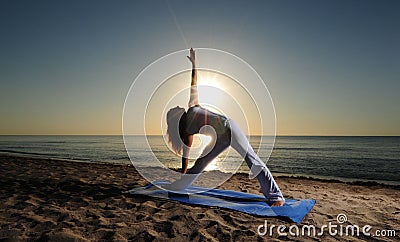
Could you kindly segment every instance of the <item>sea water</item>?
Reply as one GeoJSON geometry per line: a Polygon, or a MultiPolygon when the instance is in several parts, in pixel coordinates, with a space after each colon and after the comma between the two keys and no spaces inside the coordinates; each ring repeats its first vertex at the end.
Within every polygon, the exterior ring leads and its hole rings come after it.
{"type": "MultiPolygon", "coordinates": [[[[277,136],[270,158],[271,147],[269,146],[271,137],[263,137],[263,142],[259,143],[262,137],[252,136],[250,142],[261,158],[275,175],[284,174],[351,181],[357,180],[366,181],[376,181],[388,184],[400,185],[400,137],[374,137],[302,136],[277,136]]],[[[131,163],[126,150],[122,136],[0,136],[0,152],[36,157],[52,158],[77,161],[114,163],[127,164],[131,163]]],[[[134,136],[130,136],[125,138],[128,144],[130,158],[136,165],[151,166],[156,160],[156,156],[165,167],[178,168],[182,161],[166,147],[164,139],[160,136],[134,136]],[[152,144],[150,150],[148,143],[152,144]]],[[[239,157],[233,150],[224,153],[227,157],[215,159],[206,170],[219,170],[225,172],[233,172],[232,164],[238,164],[239,157]]],[[[249,172],[244,162],[236,171],[240,172],[249,172]]]]}

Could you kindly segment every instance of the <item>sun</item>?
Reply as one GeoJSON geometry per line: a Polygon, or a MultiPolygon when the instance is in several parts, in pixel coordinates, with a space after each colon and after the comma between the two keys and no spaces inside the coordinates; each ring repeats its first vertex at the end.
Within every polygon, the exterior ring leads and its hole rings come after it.
{"type": "Polygon", "coordinates": [[[206,86],[213,87],[219,89],[224,90],[224,88],[221,83],[217,78],[201,78],[203,79],[199,79],[198,84],[198,86],[206,86]]]}
{"type": "Polygon", "coordinates": [[[211,111],[221,114],[223,114],[219,108],[219,107],[223,106],[224,102],[224,98],[227,92],[223,84],[215,74],[211,75],[210,73],[206,73],[206,75],[199,77],[198,83],[199,101],[201,105],[205,107],[211,111]]]}

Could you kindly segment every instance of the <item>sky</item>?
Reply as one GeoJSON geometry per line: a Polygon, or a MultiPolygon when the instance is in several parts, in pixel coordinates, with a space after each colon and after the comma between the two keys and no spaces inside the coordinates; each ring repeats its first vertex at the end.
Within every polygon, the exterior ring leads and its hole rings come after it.
{"type": "Polygon", "coordinates": [[[276,127],[278,135],[400,135],[400,14],[400,1],[381,1],[342,0],[332,1],[126,1],[58,1],[10,1],[0,1],[0,134],[71,134],[100,135],[122,134],[122,112],[125,98],[134,79],[144,68],[157,59],[172,52],[192,47],[220,49],[235,54],[249,63],[263,79],[271,95],[276,110],[276,127]]]}

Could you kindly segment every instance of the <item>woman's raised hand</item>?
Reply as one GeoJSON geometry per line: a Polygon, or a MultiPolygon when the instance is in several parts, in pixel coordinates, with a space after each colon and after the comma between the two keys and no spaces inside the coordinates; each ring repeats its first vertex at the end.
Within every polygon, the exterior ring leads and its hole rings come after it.
{"type": "Polygon", "coordinates": [[[187,57],[191,62],[194,66],[195,62],[195,52],[192,47],[190,50],[190,56],[187,56],[187,57]]]}

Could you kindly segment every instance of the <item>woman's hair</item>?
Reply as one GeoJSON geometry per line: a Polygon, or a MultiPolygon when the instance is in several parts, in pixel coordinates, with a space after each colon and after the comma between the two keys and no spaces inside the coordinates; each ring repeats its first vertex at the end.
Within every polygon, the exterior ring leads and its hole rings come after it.
{"type": "Polygon", "coordinates": [[[183,144],[184,146],[184,138],[186,134],[186,113],[185,109],[178,106],[177,107],[170,109],[167,114],[167,131],[168,141],[171,145],[173,150],[176,154],[182,154],[183,144]]]}

